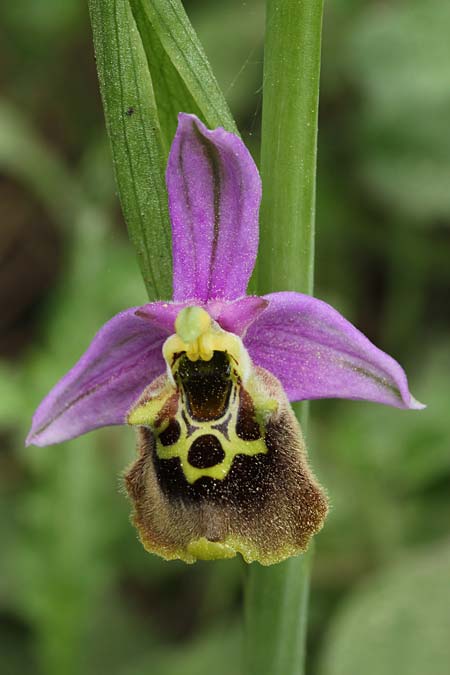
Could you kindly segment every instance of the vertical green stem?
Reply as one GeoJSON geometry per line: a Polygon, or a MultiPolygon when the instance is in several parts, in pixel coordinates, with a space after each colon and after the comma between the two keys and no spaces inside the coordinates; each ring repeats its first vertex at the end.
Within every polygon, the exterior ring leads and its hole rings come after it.
{"type": "Polygon", "coordinates": [[[317,125],[322,14],[323,6],[322,0],[268,0],[264,74],[261,168],[263,187],[259,259],[259,292],[290,290],[311,293],[313,281],[316,158],[317,154],[317,125]]]}
{"type": "MultiPolygon", "coordinates": [[[[260,293],[284,290],[312,293],[313,276],[316,162],[317,152],[317,128],[323,0],[267,0],[261,163],[263,186],[259,258],[257,280],[260,293]]],[[[271,567],[263,567],[255,563],[249,568],[246,589],[245,675],[301,675],[304,670],[308,596],[311,552],[271,567]]],[[[303,408],[301,415],[304,430],[307,422],[307,410],[303,408]]]]}

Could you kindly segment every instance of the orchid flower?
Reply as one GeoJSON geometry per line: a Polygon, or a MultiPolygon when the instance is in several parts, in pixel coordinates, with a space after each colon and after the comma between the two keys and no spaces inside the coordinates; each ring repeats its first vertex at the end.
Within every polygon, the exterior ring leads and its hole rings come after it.
{"type": "Polygon", "coordinates": [[[221,128],[210,131],[193,115],[180,114],[178,128],[171,148],[166,175],[173,240],[173,301],[156,302],[122,311],[103,326],[79,361],[45,398],[36,411],[27,443],[42,446],[64,441],[106,425],[128,424],[137,428],[138,458],[124,478],[134,506],[134,520],[145,548],[167,559],[195,560],[230,557],[239,552],[247,562],[273,563],[305,550],[312,535],[321,528],[327,511],[327,499],[308,466],[302,434],[288,401],[336,397],[372,401],[402,408],[423,408],[410,394],[405,373],[396,361],[373,345],[365,336],[328,304],[312,297],[288,291],[258,297],[245,295],[255,261],[258,243],[258,214],[261,195],[260,177],[249,152],[239,138],[221,128]]]}

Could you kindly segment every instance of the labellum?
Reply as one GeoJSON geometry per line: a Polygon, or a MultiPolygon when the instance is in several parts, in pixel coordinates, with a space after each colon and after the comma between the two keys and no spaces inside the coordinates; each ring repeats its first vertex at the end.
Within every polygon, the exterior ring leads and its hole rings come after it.
{"type": "Polygon", "coordinates": [[[147,388],[129,415],[128,423],[138,426],[139,458],[126,475],[127,489],[134,503],[134,520],[145,548],[168,559],[181,559],[185,561],[231,557],[239,551],[247,562],[273,563],[306,549],[311,536],[320,529],[327,511],[326,499],[308,467],[301,431],[279,381],[265,369],[253,365],[239,337],[222,330],[201,307],[188,307],[180,312],[175,325],[177,333],[166,340],[163,351],[169,369],[147,388]]]}

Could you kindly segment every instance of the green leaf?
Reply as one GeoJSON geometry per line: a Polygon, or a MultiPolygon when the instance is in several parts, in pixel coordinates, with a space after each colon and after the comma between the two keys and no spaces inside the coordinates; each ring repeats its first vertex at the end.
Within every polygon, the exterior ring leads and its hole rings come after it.
{"type": "Polygon", "coordinates": [[[320,675],[419,675],[427,672],[436,675],[447,675],[450,660],[449,623],[450,587],[449,583],[450,547],[446,547],[399,561],[394,567],[379,574],[371,579],[350,597],[346,605],[334,619],[329,636],[324,646],[320,675]]]}
{"type": "Polygon", "coordinates": [[[182,111],[192,113],[204,118],[199,108],[169,56],[165,50],[155,30],[144,9],[144,2],[131,0],[133,12],[141,37],[152,79],[165,152],[168,156],[171,143],[176,131],[178,113],[182,111]]]}
{"type": "Polygon", "coordinates": [[[137,251],[140,267],[150,297],[171,298],[171,259],[170,230],[165,183],[164,179],[166,151],[161,131],[153,86],[140,36],[135,23],[128,0],[88,0],[92,25],[98,72],[107,128],[111,144],[116,178],[121,202],[130,237],[137,251]]]}
{"type": "Polygon", "coordinates": [[[221,126],[232,132],[237,133],[236,125],[201,45],[180,0],[130,0],[141,35],[152,75],[161,118],[162,127],[170,132],[169,140],[173,137],[174,125],[176,121],[173,110],[176,104],[190,107],[184,109],[180,107],[176,112],[196,112],[210,128],[221,126]],[[167,103],[174,93],[176,97],[172,103],[167,103]]]}

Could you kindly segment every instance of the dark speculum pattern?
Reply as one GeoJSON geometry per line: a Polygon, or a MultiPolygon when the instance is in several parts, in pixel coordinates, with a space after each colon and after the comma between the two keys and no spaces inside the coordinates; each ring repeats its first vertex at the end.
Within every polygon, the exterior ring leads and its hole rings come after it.
{"type": "Polygon", "coordinates": [[[188,439],[199,427],[191,424],[186,415],[184,410],[182,410],[181,415],[184,424],[186,428],[187,434],[188,439]]]}
{"type": "MultiPolygon", "coordinates": [[[[233,522],[233,530],[246,536],[268,550],[276,549],[286,541],[294,541],[300,548],[304,547],[311,534],[319,528],[327,509],[326,500],[311,476],[309,469],[297,456],[295,432],[289,415],[282,415],[278,420],[268,422],[264,437],[269,452],[250,456],[241,454],[235,457],[229,472],[223,480],[203,477],[191,484],[186,481],[178,458],[162,460],[152,453],[153,464],[157,482],[171,505],[181,504],[206,512],[212,507],[226,510],[213,511],[216,515],[226,513],[225,522],[233,522]]],[[[151,433],[143,429],[144,434],[151,433]]]]}
{"type": "Polygon", "coordinates": [[[229,436],[228,429],[230,423],[231,417],[231,413],[227,418],[220,423],[216,425],[212,426],[212,429],[219,432],[220,433],[224,436],[226,440],[229,440],[229,436]]]}
{"type": "Polygon", "coordinates": [[[166,429],[159,434],[159,439],[162,445],[166,447],[175,444],[179,440],[181,431],[179,423],[176,419],[171,419],[166,429]]]}
{"type": "MultiPolygon", "coordinates": [[[[200,478],[192,484],[187,482],[182,469],[179,458],[160,460],[155,453],[153,458],[158,481],[162,489],[170,500],[201,504],[205,501],[209,501],[215,504],[232,505],[243,507],[248,507],[257,499],[260,505],[267,491],[267,487],[271,484],[271,470],[274,460],[273,455],[259,454],[254,456],[238,455],[234,458],[232,466],[226,477],[221,480],[205,477],[200,478]]],[[[192,465],[191,457],[189,452],[189,461],[192,465]]]]}
{"type": "Polygon", "coordinates": [[[206,434],[197,438],[193,443],[188,454],[188,460],[192,467],[202,469],[212,467],[221,462],[225,459],[225,453],[218,438],[210,434],[206,434]]]}
{"type": "Polygon", "coordinates": [[[184,354],[181,358],[176,377],[177,381],[181,384],[184,393],[189,414],[197,421],[208,421],[219,419],[225,414],[232,388],[231,373],[231,366],[227,355],[223,352],[215,351],[211,360],[207,361],[200,360],[192,361],[184,354]]]}

